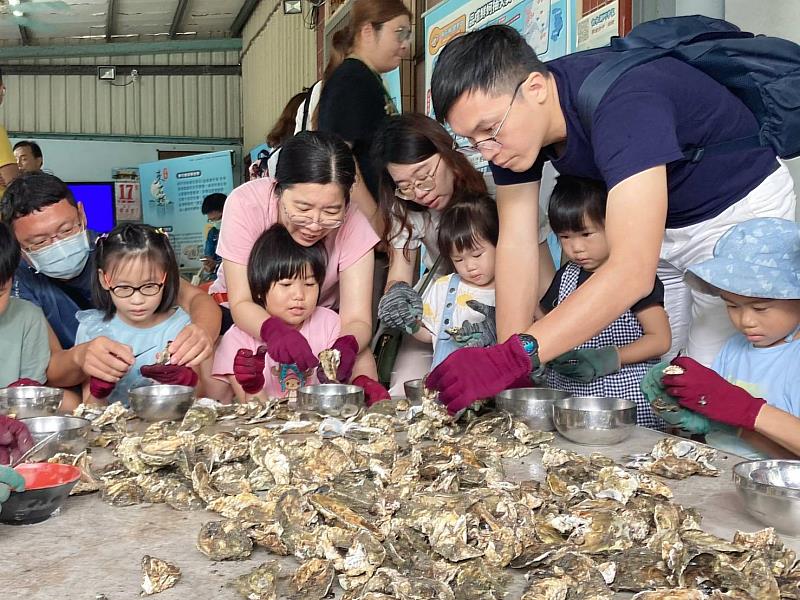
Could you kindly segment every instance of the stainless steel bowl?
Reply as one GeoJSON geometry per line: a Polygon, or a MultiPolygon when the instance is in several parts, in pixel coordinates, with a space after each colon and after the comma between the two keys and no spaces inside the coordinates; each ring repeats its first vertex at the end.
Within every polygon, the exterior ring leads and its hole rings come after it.
{"type": "Polygon", "coordinates": [[[77,454],[83,451],[87,445],[91,422],[86,419],[72,416],[55,415],[20,419],[28,428],[36,444],[55,432],[59,432],[56,436],[25,460],[28,462],[44,462],[59,452],[77,454]]]}
{"type": "Polygon", "coordinates": [[[796,536],[800,535],[800,460],[758,460],[738,463],[733,469],[733,480],[748,512],[754,517],[765,524],[773,527],[785,535],[796,536]]]}
{"type": "Polygon", "coordinates": [[[636,421],[636,404],[631,400],[607,397],[583,397],[576,396],[553,401],[553,422],[558,432],[567,439],[576,443],[586,445],[611,445],[619,443],[631,435],[636,421]]]}
{"type": "Polygon", "coordinates": [[[404,391],[408,400],[413,403],[422,403],[423,387],[423,379],[414,379],[412,380],[408,380],[404,382],[404,391]]]}
{"type": "Polygon", "coordinates": [[[555,429],[552,418],[552,408],[554,400],[569,398],[571,393],[549,388],[538,388],[532,387],[505,390],[495,396],[495,405],[497,409],[505,411],[527,424],[530,428],[545,431],[551,431],[555,429]]]}
{"type": "Polygon", "coordinates": [[[298,391],[297,409],[311,411],[331,416],[345,418],[355,415],[364,405],[364,390],[360,386],[341,384],[320,384],[300,387],[298,391]]]}
{"type": "Polygon", "coordinates": [[[194,388],[186,386],[161,384],[136,388],[129,390],[129,400],[131,409],[142,419],[148,421],[175,420],[182,419],[194,400],[194,388]]]}
{"type": "Polygon", "coordinates": [[[0,389],[0,414],[13,415],[18,419],[51,415],[55,414],[63,398],[63,389],[41,386],[20,386],[22,387],[6,388],[0,389]]]}

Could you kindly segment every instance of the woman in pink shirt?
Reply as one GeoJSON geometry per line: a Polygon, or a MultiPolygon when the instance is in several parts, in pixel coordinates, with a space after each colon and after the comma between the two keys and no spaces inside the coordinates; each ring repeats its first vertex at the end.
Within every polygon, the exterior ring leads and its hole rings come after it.
{"type": "MultiPolygon", "coordinates": [[[[253,300],[248,282],[247,271],[248,258],[257,238],[275,223],[282,224],[298,244],[308,247],[322,240],[327,253],[327,269],[320,293],[319,306],[338,309],[341,322],[341,334],[332,347],[341,351],[341,365],[336,379],[349,382],[353,375],[365,375],[372,379],[378,378],[370,346],[372,332],[371,313],[374,260],[373,248],[379,240],[366,219],[350,201],[350,192],[355,182],[355,163],[349,147],[335,135],[316,131],[306,131],[294,136],[283,145],[274,178],[262,178],[244,184],[233,191],[226,201],[217,252],[222,258],[223,277],[219,279],[214,291],[225,285],[233,319],[240,329],[264,341],[270,358],[279,363],[295,363],[303,371],[316,366],[317,359],[303,335],[276,319],[270,318],[264,307],[253,300]]],[[[380,389],[365,389],[368,396],[389,395],[376,383],[380,389]]]]}

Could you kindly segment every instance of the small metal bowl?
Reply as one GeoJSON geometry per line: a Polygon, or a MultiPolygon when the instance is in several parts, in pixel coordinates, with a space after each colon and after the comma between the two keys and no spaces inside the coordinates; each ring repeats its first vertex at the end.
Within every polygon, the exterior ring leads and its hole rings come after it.
{"type": "Polygon", "coordinates": [[[298,391],[297,405],[298,409],[319,413],[331,416],[345,418],[355,415],[364,405],[364,390],[360,386],[341,384],[320,384],[300,387],[298,391]]]}
{"type": "Polygon", "coordinates": [[[738,463],[733,469],[733,480],[747,511],[758,520],[788,536],[800,536],[800,460],[757,460],[738,463]]]}
{"type": "Polygon", "coordinates": [[[578,444],[605,446],[620,443],[632,434],[636,421],[636,406],[634,402],[626,399],[606,397],[583,397],[576,396],[553,401],[553,422],[558,432],[567,439],[578,444]]]}
{"type": "Polygon", "coordinates": [[[80,469],[71,465],[45,463],[27,463],[18,465],[15,469],[24,478],[26,489],[22,492],[12,492],[7,500],[3,504],[0,513],[0,522],[14,525],[31,524],[46,520],[65,502],[69,494],[80,478],[80,469]]]}
{"type": "Polygon", "coordinates": [[[177,420],[182,419],[194,400],[194,388],[186,386],[158,384],[131,389],[128,395],[131,409],[142,419],[148,421],[177,420]]]}
{"type": "Polygon", "coordinates": [[[422,403],[423,387],[423,379],[418,379],[408,380],[404,382],[404,391],[408,400],[413,403],[422,403]]]}
{"type": "Polygon", "coordinates": [[[56,414],[58,408],[63,398],[63,389],[41,386],[21,386],[19,387],[0,389],[0,414],[13,415],[19,419],[33,417],[52,415],[56,414]]]}
{"type": "Polygon", "coordinates": [[[92,424],[89,420],[78,417],[58,415],[27,418],[21,420],[29,429],[35,443],[42,441],[54,432],[59,432],[56,436],[26,459],[27,462],[43,462],[60,452],[75,454],[82,452],[88,446],[88,435],[92,424]]]}
{"type": "Polygon", "coordinates": [[[568,398],[572,395],[567,392],[550,388],[519,388],[506,390],[496,395],[495,400],[496,409],[507,412],[516,418],[524,422],[532,429],[547,431],[551,431],[555,429],[552,418],[553,411],[552,407],[555,400],[568,398]]]}

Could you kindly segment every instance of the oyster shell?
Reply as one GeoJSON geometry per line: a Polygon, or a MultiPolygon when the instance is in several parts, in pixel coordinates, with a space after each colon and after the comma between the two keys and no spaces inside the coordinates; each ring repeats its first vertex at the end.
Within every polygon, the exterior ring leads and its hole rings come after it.
{"type": "Polygon", "coordinates": [[[333,349],[327,349],[320,352],[318,356],[320,362],[320,366],[326,378],[332,383],[338,383],[337,373],[341,360],[341,354],[339,350],[333,349]]]}
{"type": "Polygon", "coordinates": [[[216,421],[218,416],[217,411],[214,407],[203,405],[194,404],[187,411],[179,427],[179,431],[183,432],[194,433],[206,427],[213,425],[216,421]]]}
{"type": "Polygon", "coordinates": [[[327,596],[334,580],[335,572],[331,561],[313,558],[300,565],[291,578],[289,588],[293,598],[300,600],[321,600],[327,596]]]}
{"type": "Polygon", "coordinates": [[[235,579],[234,586],[243,597],[249,600],[276,600],[277,596],[277,581],[280,570],[280,566],[278,562],[274,560],[270,560],[263,563],[251,571],[235,579]]]}
{"type": "Polygon", "coordinates": [[[632,597],[632,600],[706,600],[706,595],[701,591],[696,589],[680,588],[675,589],[661,589],[639,592],[632,597]]]}
{"type": "Polygon", "coordinates": [[[199,532],[196,544],[198,550],[212,560],[218,561],[223,560],[240,560],[248,558],[252,552],[253,546],[252,541],[238,523],[228,520],[226,521],[211,521],[204,524],[199,532]]]}
{"type": "Polygon", "coordinates": [[[141,564],[143,575],[143,580],[141,585],[144,595],[150,595],[159,593],[176,585],[181,577],[181,570],[175,565],[155,557],[145,555],[142,559],[141,564]]]}
{"type": "Polygon", "coordinates": [[[105,482],[101,492],[101,498],[106,502],[114,506],[129,506],[141,503],[143,500],[143,492],[136,482],[134,478],[124,478],[105,482]]]}
{"type": "Polygon", "coordinates": [[[663,375],[681,375],[685,373],[685,370],[681,367],[677,365],[670,365],[663,369],[663,375]]]}

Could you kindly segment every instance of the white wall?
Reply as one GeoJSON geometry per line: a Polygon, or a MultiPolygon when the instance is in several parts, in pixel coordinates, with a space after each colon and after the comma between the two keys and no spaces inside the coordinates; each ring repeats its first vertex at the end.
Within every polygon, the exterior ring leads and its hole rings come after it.
{"type": "MultiPolygon", "coordinates": [[[[44,169],[54,174],[63,180],[72,182],[89,181],[110,181],[113,167],[137,167],[139,164],[158,160],[158,151],[206,151],[235,150],[236,164],[234,168],[234,181],[240,181],[241,163],[241,150],[240,146],[217,145],[181,144],[127,142],[80,140],[34,139],[41,146],[44,159],[44,169]]],[[[17,138],[11,140],[12,145],[21,139],[17,138]]]]}

